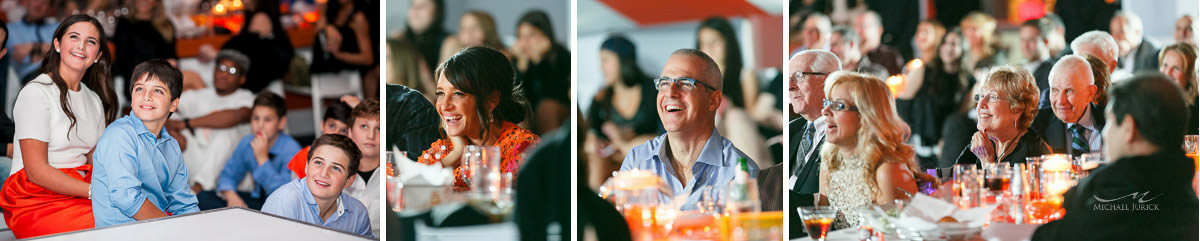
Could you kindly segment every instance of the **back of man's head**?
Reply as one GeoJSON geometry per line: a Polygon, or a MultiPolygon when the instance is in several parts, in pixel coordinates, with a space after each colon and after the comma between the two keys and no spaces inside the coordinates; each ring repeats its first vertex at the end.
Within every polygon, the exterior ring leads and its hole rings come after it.
{"type": "Polygon", "coordinates": [[[1141,138],[1160,149],[1175,150],[1181,148],[1187,123],[1190,119],[1189,114],[1193,110],[1188,110],[1183,94],[1179,88],[1171,82],[1167,76],[1157,72],[1145,72],[1123,81],[1115,83],[1110,91],[1110,101],[1108,105],[1112,112],[1114,120],[1110,120],[1110,125],[1123,123],[1126,115],[1132,117],[1137,131],[1141,138]]]}

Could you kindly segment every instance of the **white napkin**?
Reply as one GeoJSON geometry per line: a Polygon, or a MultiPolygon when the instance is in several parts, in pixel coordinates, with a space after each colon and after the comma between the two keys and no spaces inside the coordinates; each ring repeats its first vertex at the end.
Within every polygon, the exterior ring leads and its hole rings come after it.
{"type": "Polygon", "coordinates": [[[940,199],[934,198],[921,194],[916,194],[909,202],[897,220],[897,226],[912,230],[929,230],[937,228],[941,225],[948,226],[959,226],[964,225],[968,227],[982,227],[988,220],[988,215],[996,208],[996,204],[964,210],[960,210],[954,205],[940,199]],[[938,223],[938,220],[948,216],[958,220],[958,223],[938,223]]]}
{"type": "Polygon", "coordinates": [[[448,184],[446,181],[451,179],[449,177],[453,175],[453,170],[449,168],[444,168],[439,164],[428,165],[415,162],[403,155],[395,155],[398,176],[402,183],[409,185],[423,185],[440,186],[448,184]]]}

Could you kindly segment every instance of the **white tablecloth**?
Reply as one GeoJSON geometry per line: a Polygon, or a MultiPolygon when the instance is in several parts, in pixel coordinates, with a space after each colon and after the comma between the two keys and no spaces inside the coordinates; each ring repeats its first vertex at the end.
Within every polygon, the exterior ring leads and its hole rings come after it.
{"type": "MultiPolygon", "coordinates": [[[[982,240],[991,241],[1025,241],[1029,240],[1038,225],[1034,224],[1022,224],[1000,223],[993,223],[981,233],[982,240]]],[[[827,236],[826,241],[858,241],[858,230],[854,228],[849,228],[830,232],[827,236]]],[[[814,240],[804,236],[803,238],[793,239],[793,241],[805,241],[814,240]]],[[[899,237],[889,236],[885,240],[901,240],[899,237]]]]}
{"type": "Polygon", "coordinates": [[[42,237],[35,240],[67,240],[71,241],[90,240],[114,240],[133,241],[137,240],[158,241],[162,240],[183,241],[243,240],[252,241],[277,240],[370,240],[364,237],[352,234],[242,208],[224,208],[191,214],[163,218],[146,221],[100,228],[77,231],[42,237]]]}

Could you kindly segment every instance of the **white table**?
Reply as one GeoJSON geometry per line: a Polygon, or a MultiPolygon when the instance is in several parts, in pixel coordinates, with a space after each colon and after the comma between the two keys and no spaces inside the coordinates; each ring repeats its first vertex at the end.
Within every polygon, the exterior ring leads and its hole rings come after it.
{"type": "MultiPolygon", "coordinates": [[[[1034,224],[993,223],[981,233],[982,240],[991,241],[1028,241],[1032,236],[1038,225],[1034,224]]],[[[858,241],[858,230],[855,228],[848,228],[831,232],[826,237],[826,241],[858,241]]],[[[793,241],[805,241],[814,240],[804,236],[803,238],[793,239],[793,241]]],[[[901,240],[899,237],[889,236],[885,240],[901,240]]]]}
{"type": "Polygon", "coordinates": [[[123,240],[127,241],[144,240],[202,241],[221,240],[246,240],[251,241],[274,240],[370,240],[364,237],[315,225],[243,208],[224,208],[202,212],[94,229],[83,230],[41,237],[33,240],[69,240],[73,241],[90,240],[123,240]]]}

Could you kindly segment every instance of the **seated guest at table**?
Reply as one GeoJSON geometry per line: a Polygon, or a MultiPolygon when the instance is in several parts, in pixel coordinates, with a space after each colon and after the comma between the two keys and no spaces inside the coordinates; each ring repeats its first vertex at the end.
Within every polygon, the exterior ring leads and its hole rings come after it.
{"type": "Polygon", "coordinates": [[[1096,109],[1104,109],[1104,108],[1108,101],[1108,95],[1107,91],[1111,84],[1111,74],[1106,71],[1108,65],[1101,59],[1091,55],[1082,55],[1088,62],[1091,68],[1094,81],[1092,82],[1096,87],[1097,91],[1091,103],[1095,105],[1096,109]]]}
{"type": "Polygon", "coordinates": [[[863,56],[859,50],[861,42],[856,32],[852,29],[840,26],[833,29],[830,39],[830,51],[836,54],[841,61],[841,68],[850,71],[862,73],[866,73],[878,78],[886,78],[888,75],[887,69],[883,66],[872,62],[863,56]]]}
{"type": "Polygon", "coordinates": [[[387,84],[386,90],[388,106],[386,116],[388,116],[385,134],[388,138],[386,143],[387,151],[396,148],[407,153],[409,159],[418,159],[422,152],[429,147],[431,143],[437,140],[440,132],[439,128],[440,118],[432,103],[425,99],[421,92],[401,85],[387,84]]]}
{"type": "Polygon", "coordinates": [[[1090,65],[1084,58],[1077,55],[1067,55],[1060,59],[1055,65],[1050,74],[1050,86],[1049,90],[1051,107],[1040,109],[1030,129],[1042,135],[1055,153],[1067,153],[1071,155],[1079,155],[1099,150],[1103,143],[1100,133],[1101,128],[1105,122],[1105,118],[1099,109],[1092,103],[1096,90],[1090,65]]]}
{"type": "Polygon", "coordinates": [[[879,14],[874,11],[868,10],[857,14],[852,21],[852,27],[858,34],[861,39],[861,45],[859,50],[862,54],[864,59],[869,59],[871,62],[879,64],[887,69],[888,76],[901,73],[901,68],[904,62],[900,52],[889,46],[881,43],[881,38],[884,32],[883,24],[881,23],[879,14]]]}
{"type": "Polygon", "coordinates": [[[1033,234],[1032,240],[1197,240],[1200,223],[1197,196],[1190,186],[1195,168],[1193,160],[1185,156],[1181,147],[1185,132],[1179,131],[1187,126],[1188,110],[1183,95],[1167,76],[1155,74],[1141,74],[1115,84],[1110,92],[1112,99],[1104,113],[1106,117],[1112,119],[1103,130],[1105,138],[1104,155],[1111,163],[1091,171],[1090,175],[1064,194],[1062,206],[1066,213],[1061,219],[1039,226],[1033,234]]]}
{"type": "Polygon", "coordinates": [[[418,159],[419,163],[455,168],[454,190],[459,192],[471,190],[466,181],[468,172],[466,164],[462,166],[465,147],[469,145],[490,146],[498,146],[501,152],[501,171],[507,173],[516,173],[521,163],[523,154],[539,140],[538,136],[516,125],[526,119],[529,109],[519,83],[514,76],[512,66],[502,52],[486,47],[471,47],[461,51],[448,59],[437,68],[437,100],[436,107],[442,119],[443,138],[432,143],[418,159]]]}
{"type": "Polygon", "coordinates": [[[180,143],[189,172],[189,181],[194,193],[215,188],[218,175],[235,148],[238,140],[250,133],[251,107],[256,96],[251,92],[240,88],[246,81],[248,71],[251,67],[249,58],[234,50],[223,50],[218,53],[213,71],[213,83],[211,88],[187,91],[183,92],[180,97],[180,103],[175,113],[165,126],[170,134],[180,143]]]}
{"type": "Polygon", "coordinates": [[[658,135],[662,127],[654,106],[656,91],[637,63],[637,50],[633,42],[622,35],[609,36],[601,45],[600,56],[601,67],[605,85],[593,99],[591,107],[587,109],[588,132],[583,133],[589,140],[583,150],[591,161],[585,163],[592,172],[589,176],[588,185],[596,189],[609,177],[611,173],[619,168],[624,157],[631,149],[658,135]]]}
{"type": "Polygon", "coordinates": [[[1194,17],[1190,14],[1184,14],[1183,16],[1179,17],[1175,23],[1175,26],[1173,36],[1176,43],[1189,43],[1194,45],[1198,44],[1194,35],[1195,28],[1194,27],[1194,17]]]}
{"type": "MultiPolygon", "coordinates": [[[[351,114],[352,108],[344,102],[338,101],[327,106],[324,112],[323,121],[321,127],[321,135],[334,134],[349,135],[349,123],[352,123],[351,118],[351,114]]],[[[296,178],[305,178],[304,169],[310,147],[304,147],[295,154],[289,162],[288,167],[296,176],[296,178]]]]}
{"type": "Polygon", "coordinates": [[[1108,71],[1112,79],[1122,79],[1130,76],[1130,72],[1117,71],[1119,48],[1118,44],[1109,33],[1097,30],[1092,30],[1081,35],[1071,42],[1071,48],[1074,55],[1091,55],[1100,58],[1109,67],[1108,71]]]}
{"type": "Polygon", "coordinates": [[[554,29],[547,13],[541,10],[532,10],[521,15],[516,28],[516,41],[512,47],[512,62],[516,67],[517,77],[523,83],[522,87],[531,107],[535,112],[531,113],[533,118],[529,125],[535,134],[545,134],[557,128],[564,122],[569,120],[570,113],[569,109],[570,98],[568,94],[572,80],[571,69],[571,54],[569,49],[556,41],[554,29]]]}
{"type": "Polygon", "coordinates": [[[1033,122],[1037,112],[1038,90],[1033,76],[1027,69],[1010,66],[1002,66],[992,70],[987,79],[980,83],[974,97],[977,102],[976,110],[978,114],[977,132],[971,137],[970,145],[959,153],[957,164],[1009,163],[1024,163],[1026,157],[1035,157],[1050,153],[1050,148],[1036,131],[1030,131],[1029,127],[1033,122]]]}
{"type": "Polygon", "coordinates": [[[281,78],[288,69],[295,52],[289,36],[280,21],[280,15],[279,0],[256,0],[249,1],[243,14],[243,25],[244,29],[224,43],[220,48],[224,50],[235,50],[248,56],[257,68],[247,70],[245,74],[247,81],[242,87],[254,93],[262,91],[273,81],[281,78]]]}
{"type": "Polygon", "coordinates": [[[368,98],[355,105],[351,113],[352,119],[348,137],[352,139],[361,152],[361,158],[356,169],[352,169],[359,177],[351,181],[345,189],[345,193],[361,201],[366,205],[371,221],[372,232],[378,235],[380,204],[379,189],[385,168],[380,168],[380,123],[379,102],[373,98],[368,98]]]}
{"type": "Polygon", "coordinates": [[[1143,33],[1143,25],[1141,19],[1138,15],[1128,11],[1117,11],[1110,20],[1109,29],[1114,39],[1118,44],[1118,52],[1120,59],[1117,67],[1126,72],[1133,73],[1145,70],[1154,70],[1158,68],[1159,62],[1157,56],[1161,45],[1155,41],[1146,37],[1143,33]]]}
{"type": "Polygon", "coordinates": [[[1039,19],[1030,19],[1022,23],[1019,28],[1019,35],[1020,37],[1019,48],[1025,58],[1026,62],[1023,66],[1034,75],[1036,84],[1039,90],[1044,89],[1048,89],[1048,75],[1053,66],[1055,60],[1048,46],[1051,30],[1039,19]]]}
{"type": "Polygon", "coordinates": [[[979,63],[986,63],[996,66],[1005,64],[1007,59],[1006,53],[999,49],[994,45],[996,40],[994,33],[997,25],[996,19],[990,15],[982,12],[975,11],[969,13],[961,19],[959,25],[963,34],[964,46],[964,53],[961,61],[964,69],[970,70],[979,69],[979,63]]]}
{"type": "Polygon", "coordinates": [[[676,197],[686,196],[686,202],[680,208],[684,210],[697,209],[704,186],[721,189],[733,180],[740,167],[738,160],[744,158],[749,166],[751,178],[756,176],[759,168],[756,163],[715,130],[715,114],[723,99],[721,73],[715,62],[704,53],[694,49],[680,49],[672,53],[658,78],[654,80],[658,92],[656,106],[666,133],[632,149],[626,156],[620,170],[640,169],[654,173],[663,179],[676,197]]]}
{"type": "Polygon", "coordinates": [[[873,204],[890,204],[897,199],[907,199],[906,194],[918,192],[915,174],[918,170],[913,149],[905,142],[908,135],[908,127],[895,112],[892,96],[886,84],[880,80],[864,74],[840,71],[832,74],[824,87],[825,97],[822,114],[827,121],[826,141],[821,150],[820,175],[820,193],[828,198],[829,203],[843,213],[835,220],[834,228],[856,227],[859,221],[859,215],[853,208],[873,204]]]}
{"type": "Polygon", "coordinates": [[[107,124],[116,119],[119,107],[108,73],[111,54],[107,46],[108,40],[99,21],[86,15],[75,15],[65,19],[54,32],[52,40],[54,49],[46,58],[40,75],[23,88],[14,103],[15,133],[15,153],[11,174],[0,192],[0,206],[3,210],[5,221],[18,239],[91,228],[95,225],[89,189],[93,167],[89,162],[89,157],[107,124]]]}
{"type": "MultiPolygon", "coordinates": [[[[131,87],[136,77],[131,74],[136,65],[152,59],[165,59],[177,65],[178,57],[176,51],[176,31],[172,22],[168,19],[164,10],[162,0],[153,0],[151,1],[131,1],[129,8],[129,14],[118,19],[113,36],[115,59],[113,73],[114,77],[122,77],[124,80],[122,84],[126,89],[131,87]]],[[[131,100],[128,96],[125,100],[131,100]]]]}
{"type": "Polygon", "coordinates": [[[148,60],[134,68],[131,76],[135,77],[130,93],[132,113],[110,124],[98,143],[94,156],[94,168],[91,189],[95,223],[97,227],[102,227],[161,217],[198,212],[196,197],[187,184],[187,170],[179,146],[163,127],[169,114],[177,107],[182,88],[182,74],[165,60],[148,60]]]}
{"type": "Polygon", "coordinates": [[[1197,134],[1198,125],[1197,112],[1200,111],[1197,107],[1198,100],[1197,74],[1195,65],[1197,58],[1197,49],[1195,45],[1188,43],[1177,43],[1164,47],[1159,54],[1160,64],[1159,71],[1171,78],[1175,84],[1182,89],[1184,93],[1184,97],[1188,104],[1189,109],[1192,113],[1187,130],[1188,134],[1197,134]]]}
{"type": "Polygon", "coordinates": [[[770,158],[765,143],[765,139],[753,119],[758,114],[753,112],[754,102],[758,97],[760,84],[753,70],[755,66],[747,66],[743,57],[737,35],[730,21],[723,17],[715,16],[701,21],[696,33],[696,43],[695,48],[705,53],[716,63],[722,75],[721,81],[723,87],[721,91],[724,107],[718,109],[716,113],[716,127],[718,132],[725,133],[721,135],[728,140],[751,159],[756,160],[760,166],[770,166],[779,162],[770,158]]]}
{"type": "Polygon", "coordinates": [[[439,63],[450,57],[462,48],[474,46],[483,46],[490,47],[508,55],[496,29],[494,18],[488,12],[477,10],[472,10],[463,14],[459,22],[458,33],[454,35],[447,37],[444,43],[442,43],[440,52],[439,63]]]}
{"type": "Polygon", "coordinates": [[[793,120],[789,124],[791,132],[791,145],[790,152],[793,156],[787,176],[790,199],[788,207],[789,215],[790,238],[798,238],[805,235],[798,212],[790,211],[802,206],[814,206],[812,195],[819,192],[820,144],[824,142],[827,120],[821,113],[825,96],[823,89],[828,75],[841,69],[840,60],[831,52],[824,50],[806,50],[800,52],[789,61],[789,103],[793,112],[803,117],[793,120]]]}
{"type": "Polygon", "coordinates": [[[286,126],[286,108],[283,98],[270,92],[262,92],[254,99],[251,126],[253,133],[242,138],[230,157],[226,162],[217,180],[217,187],[215,191],[203,191],[198,194],[201,209],[206,210],[227,207],[239,207],[259,210],[264,200],[276,189],[291,180],[292,173],[287,168],[288,162],[301,147],[297,141],[287,134],[280,133],[286,126]],[[249,173],[254,184],[253,192],[238,191],[237,187],[249,173]]]}
{"type": "Polygon", "coordinates": [[[357,170],[361,154],[358,148],[350,138],[337,134],[329,134],[318,137],[314,142],[305,169],[306,177],[288,182],[277,189],[263,204],[263,212],[346,232],[373,237],[367,208],[358,200],[344,193],[343,189],[355,181],[356,176],[353,170],[357,170]]]}

